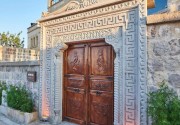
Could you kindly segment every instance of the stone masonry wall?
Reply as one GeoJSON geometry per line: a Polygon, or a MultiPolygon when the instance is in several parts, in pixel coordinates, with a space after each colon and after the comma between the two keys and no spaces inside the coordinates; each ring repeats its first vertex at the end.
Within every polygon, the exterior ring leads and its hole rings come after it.
{"type": "Polygon", "coordinates": [[[175,87],[177,91],[180,96],[180,20],[179,16],[172,16],[175,15],[180,15],[180,12],[174,13],[153,15],[147,18],[148,28],[148,79],[148,84],[150,88],[156,86],[157,86],[158,83],[163,81],[164,80],[168,81],[171,87],[175,87]],[[157,19],[158,18],[162,18],[160,23],[157,19]],[[173,18],[168,18],[168,16],[171,17],[175,17],[173,18]],[[163,18],[165,14],[166,18],[163,18]],[[165,19],[164,21],[162,20],[165,19]]]}
{"type": "Polygon", "coordinates": [[[36,50],[24,48],[20,48],[8,47],[0,46],[0,62],[12,62],[27,61],[32,61],[39,60],[39,50],[36,50]]]}
{"type": "Polygon", "coordinates": [[[11,84],[16,85],[25,85],[26,88],[32,92],[32,94],[34,101],[36,109],[38,108],[38,90],[40,74],[39,69],[40,71],[39,62],[37,61],[28,61],[26,62],[0,62],[0,81],[2,81],[6,82],[7,85],[11,84]],[[27,71],[36,71],[37,75],[37,79],[35,83],[27,81],[27,71]]]}

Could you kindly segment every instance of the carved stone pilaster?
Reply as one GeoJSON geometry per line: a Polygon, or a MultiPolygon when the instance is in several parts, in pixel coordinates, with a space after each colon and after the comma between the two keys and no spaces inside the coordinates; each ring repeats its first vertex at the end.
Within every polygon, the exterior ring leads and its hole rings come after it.
{"type": "Polygon", "coordinates": [[[54,49],[54,84],[53,82],[54,86],[54,95],[53,93],[54,99],[54,105],[53,109],[54,113],[53,124],[58,124],[62,122],[62,103],[63,87],[62,89],[63,81],[63,55],[64,49],[65,51],[68,47],[67,45],[62,42],[57,42],[57,44],[54,49]]]}
{"type": "Polygon", "coordinates": [[[121,29],[123,28],[119,27],[121,28],[117,28],[110,34],[112,35],[106,36],[105,41],[107,43],[113,46],[114,50],[116,54],[116,57],[114,61],[114,125],[118,125],[123,124],[120,122],[123,122],[123,103],[122,99],[123,100],[122,96],[123,96],[122,88],[123,88],[120,77],[121,75],[121,62],[120,55],[123,41],[122,36],[122,31],[121,29]]]}

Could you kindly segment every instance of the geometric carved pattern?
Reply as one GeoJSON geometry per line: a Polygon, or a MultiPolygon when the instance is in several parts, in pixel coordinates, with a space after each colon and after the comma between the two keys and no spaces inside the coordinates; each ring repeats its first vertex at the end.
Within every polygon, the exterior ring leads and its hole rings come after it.
{"type": "MultiPolygon", "coordinates": [[[[90,10],[86,12],[74,14],[69,16],[62,17],[57,19],[50,20],[43,23],[44,26],[47,26],[57,24],[63,23],[69,21],[78,20],[82,18],[90,17],[94,17],[99,15],[104,14],[104,15],[108,13],[109,12],[113,13],[114,12],[121,10],[125,10],[133,8],[138,6],[138,5],[137,1],[139,0],[132,0],[125,2],[116,4],[109,6],[101,7],[96,9],[90,10]]],[[[44,21],[43,18],[42,21],[44,21]]]]}
{"type": "MultiPolygon", "coordinates": [[[[41,23],[42,31],[41,29],[42,38],[40,58],[40,74],[41,72],[40,81],[40,113],[44,109],[51,113],[49,117],[53,119],[53,109],[51,108],[54,104],[54,94],[53,86],[54,82],[51,82],[55,79],[50,75],[53,75],[52,62],[53,58],[52,48],[54,48],[56,44],[55,43],[57,40],[65,43],[74,41],[78,41],[94,39],[105,38],[105,41],[113,46],[116,56],[114,63],[114,125],[146,125],[146,99],[145,95],[146,91],[146,35],[145,37],[146,29],[145,21],[146,11],[146,0],[134,0],[130,1],[121,3],[88,11],[51,20],[41,23]],[[41,99],[46,98],[46,102],[44,105],[41,99]],[[123,8],[125,9],[129,8],[129,10],[122,10],[123,8]],[[42,95],[46,92],[46,96],[42,95]],[[130,7],[135,7],[133,9],[130,7]],[[67,23],[65,22],[70,21],[67,23]]],[[[103,64],[103,56],[99,50],[99,58],[102,57],[97,62],[100,67],[98,70],[102,71],[105,70],[105,64],[103,64]]],[[[74,60],[73,70],[77,69],[78,65],[78,59],[75,53],[74,57],[77,59],[74,60]]],[[[97,88],[101,89],[105,89],[109,88],[109,87],[100,83],[97,88]]],[[[75,83],[71,82],[72,86],[75,83]]]]}

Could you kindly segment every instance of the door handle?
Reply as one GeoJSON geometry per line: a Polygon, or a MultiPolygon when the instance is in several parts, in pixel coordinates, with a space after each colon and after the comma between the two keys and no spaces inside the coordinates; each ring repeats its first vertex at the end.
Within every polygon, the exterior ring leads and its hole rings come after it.
{"type": "Polygon", "coordinates": [[[96,95],[98,95],[98,96],[102,94],[102,92],[98,91],[96,91],[96,95]]]}
{"type": "Polygon", "coordinates": [[[74,92],[79,93],[80,91],[77,87],[76,89],[75,87],[74,92]]]}

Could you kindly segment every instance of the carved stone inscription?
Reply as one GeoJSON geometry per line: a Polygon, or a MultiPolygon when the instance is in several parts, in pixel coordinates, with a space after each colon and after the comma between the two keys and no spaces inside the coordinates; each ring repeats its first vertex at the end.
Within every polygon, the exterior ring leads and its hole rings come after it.
{"type": "Polygon", "coordinates": [[[67,6],[66,11],[75,10],[75,9],[79,9],[90,6],[94,4],[98,3],[98,0],[82,0],[81,2],[73,1],[67,6]]]}

